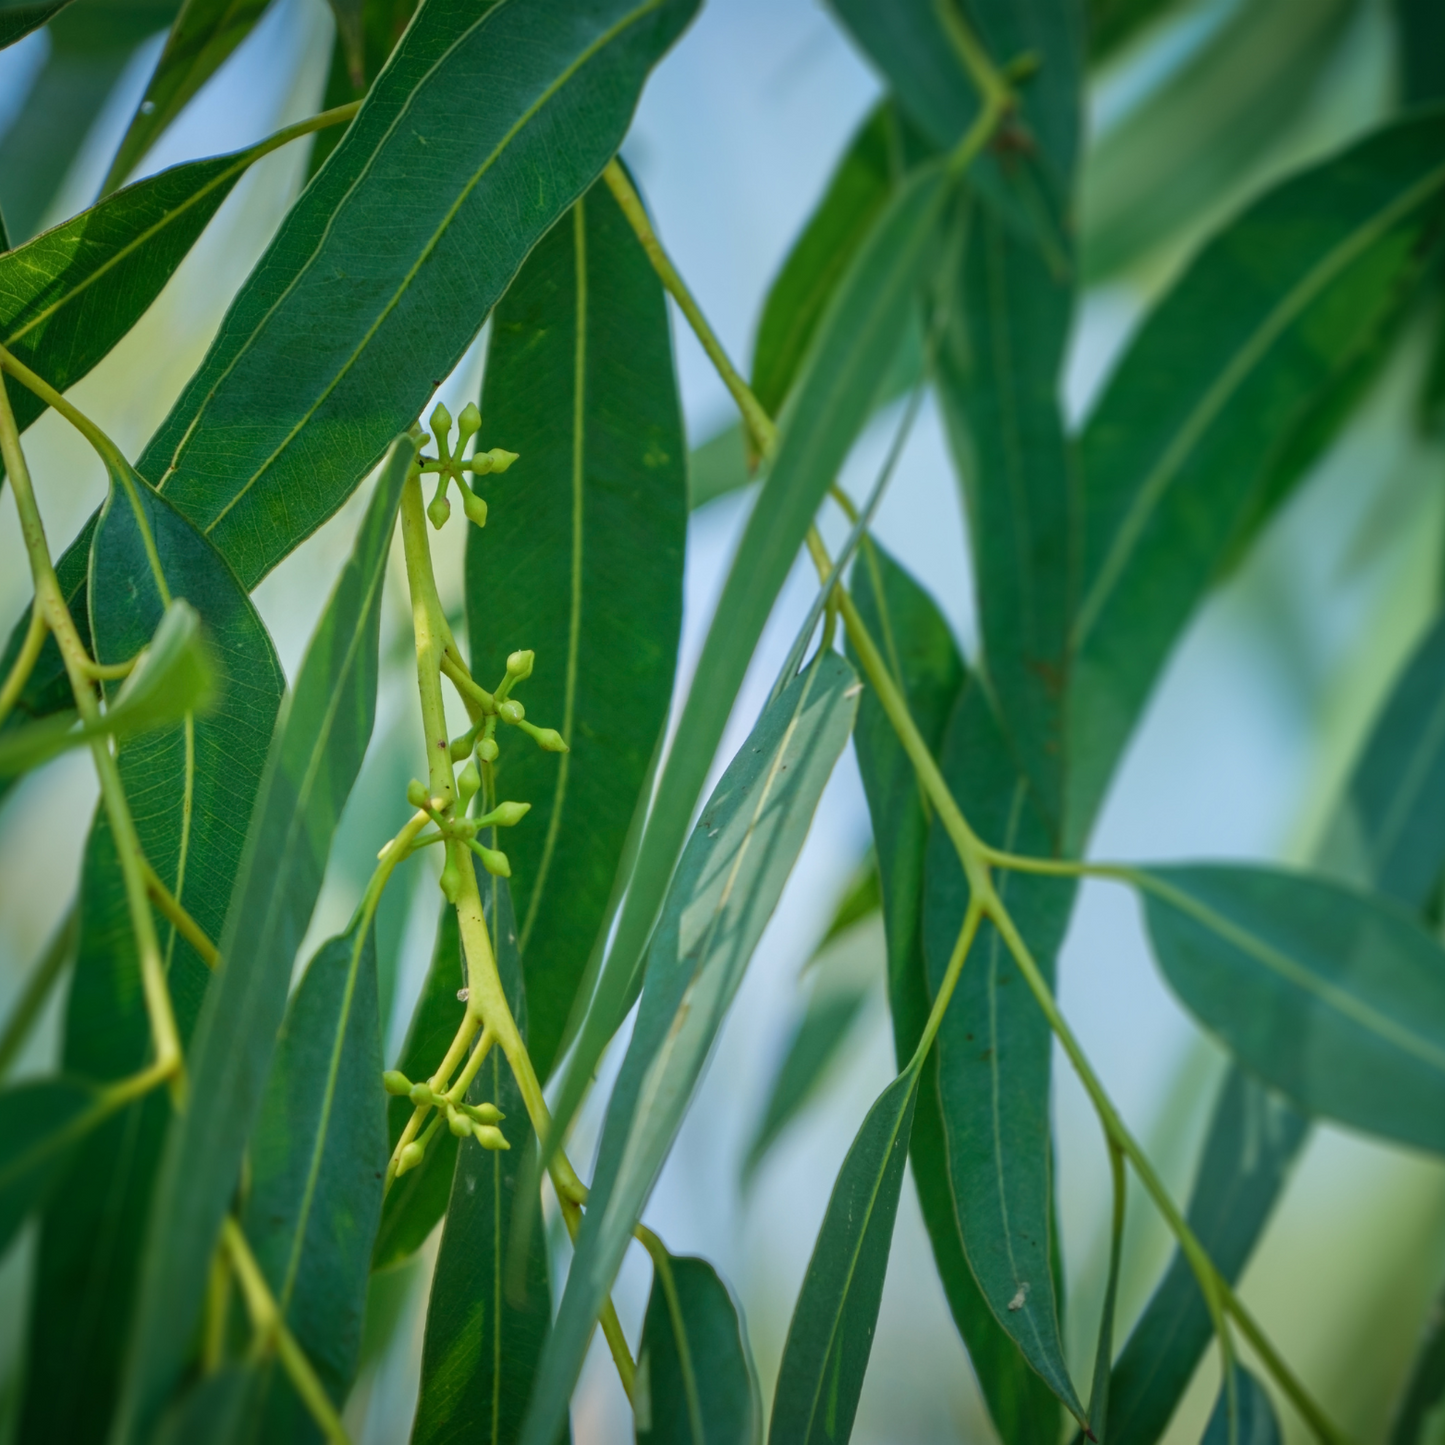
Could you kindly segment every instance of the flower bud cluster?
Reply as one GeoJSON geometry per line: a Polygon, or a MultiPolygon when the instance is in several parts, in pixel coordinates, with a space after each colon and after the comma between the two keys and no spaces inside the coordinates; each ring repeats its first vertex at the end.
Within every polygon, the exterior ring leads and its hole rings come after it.
{"type": "MultiPolygon", "coordinates": [[[[511,1148],[498,1126],[506,1116],[489,1101],[475,1105],[454,1101],[445,1094],[435,1091],[425,1082],[412,1083],[398,1070],[387,1070],[381,1078],[386,1092],[394,1096],[408,1098],[417,1107],[433,1107],[443,1112],[450,1130],[458,1138],[473,1137],[484,1149],[505,1150],[511,1148]]],[[[422,1163],[426,1146],[420,1141],[412,1141],[403,1148],[397,1158],[396,1174],[400,1176],[422,1163]]]]}
{"type": "Polygon", "coordinates": [[[446,407],[439,402],[431,414],[430,423],[438,454],[434,457],[421,455],[416,463],[419,473],[438,475],[437,491],[427,509],[427,515],[434,528],[440,530],[450,517],[451,508],[448,493],[452,484],[456,485],[462,497],[464,511],[469,521],[480,527],[486,524],[488,506],[468,482],[465,473],[470,472],[474,477],[507,471],[518,455],[497,447],[464,459],[463,452],[482,424],[476,404],[467,403],[456,423],[457,441],[453,452],[450,441],[454,421],[446,407]]]}

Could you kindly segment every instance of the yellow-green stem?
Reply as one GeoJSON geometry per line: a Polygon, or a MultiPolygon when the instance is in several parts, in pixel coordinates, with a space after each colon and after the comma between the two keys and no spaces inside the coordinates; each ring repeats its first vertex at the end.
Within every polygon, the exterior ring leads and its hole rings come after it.
{"type": "Polygon", "coordinates": [[[142,857],[142,866],[150,898],[160,912],[192,947],[208,968],[213,970],[219,965],[220,957],[217,947],[155,873],[148,861],[142,857]]]}
{"type": "Polygon", "coordinates": [[[48,631],[45,615],[39,606],[33,606],[25,638],[20,650],[0,692],[0,722],[4,721],[21,695],[39,657],[48,631]]]}

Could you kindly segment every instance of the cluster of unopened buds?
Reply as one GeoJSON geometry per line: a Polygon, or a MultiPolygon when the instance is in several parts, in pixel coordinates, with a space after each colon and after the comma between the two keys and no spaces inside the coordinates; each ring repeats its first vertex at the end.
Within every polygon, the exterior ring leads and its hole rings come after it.
{"type": "MultiPolygon", "coordinates": [[[[451,1099],[448,1095],[436,1092],[425,1082],[412,1083],[398,1070],[388,1070],[383,1075],[383,1084],[388,1094],[409,1098],[413,1105],[434,1107],[444,1111],[450,1131],[459,1138],[474,1137],[483,1148],[494,1151],[510,1149],[510,1145],[497,1125],[506,1117],[489,1101],[474,1105],[451,1099]]],[[[396,1171],[398,1176],[419,1165],[424,1157],[424,1145],[416,1140],[404,1146],[398,1157],[396,1171]]]]}
{"type": "Polygon", "coordinates": [[[462,496],[464,513],[478,527],[486,525],[488,503],[474,492],[465,475],[468,471],[475,476],[505,472],[517,458],[517,454],[496,447],[464,459],[462,454],[482,423],[476,404],[468,403],[456,421],[457,441],[455,451],[449,446],[454,421],[445,406],[439,403],[432,412],[430,422],[438,453],[436,457],[420,455],[415,464],[422,475],[437,474],[437,490],[427,509],[427,515],[434,528],[440,530],[448,520],[451,509],[448,492],[454,482],[462,496]]]}

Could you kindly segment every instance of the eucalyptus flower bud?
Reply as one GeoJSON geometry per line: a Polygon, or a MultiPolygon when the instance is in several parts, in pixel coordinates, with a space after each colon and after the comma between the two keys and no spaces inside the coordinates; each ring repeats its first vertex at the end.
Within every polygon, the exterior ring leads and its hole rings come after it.
{"type": "Polygon", "coordinates": [[[427,508],[427,515],[434,529],[441,530],[449,518],[451,509],[444,485],[437,493],[427,508]]]}
{"type": "Polygon", "coordinates": [[[521,722],[525,716],[525,709],[519,701],[510,698],[498,705],[498,715],[504,722],[515,725],[521,722]]]}
{"type": "Polygon", "coordinates": [[[447,1120],[450,1131],[459,1138],[463,1138],[473,1131],[472,1121],[458,1111],[455,1107],[448,1105],[447,1110],[447,1120]]]}
{"type": "Polygon", "coordinates": [[[488,515],[488,507],[486,501],[475,493],[468,487],[463,485],[461,489],[462,493],[464,514],[471,523],[479,527],[485,527],[488,515]]]}
{"type": "Polygon", "coordinates": [[[500,448],[493,448],[486,454],[490,460],[492,471],[498,474],[505,473],[518,458],[518,454],[510,452],[500,448]]]}
{"type": "Polygon", "coordinates": [[[455,905],[461,889],[461,872],[453,849],[448,847],[447,858],[440,877],[440,887],[449,904],[455,905]]]}
{"type": "Polygon", "coordinates": [[[479,1144],[485,1149],[492,1151],[509,1150],[510,1146],[504,1136],[498,1128],[488,1125],[475,1124],[473,1128],[473,1132],[479,1144]]]}
{"type": "Polygon", "coordinates": [[[411,1092],[413,1086],[402,1072],[395,1070],[389,1070],[383,1073],[382,1080],[385,1091],[389,1094],[400,1097],[408,1096],[411,1092]]]}
{"type": "Polygon", "coordinates": [[[480,857],[485,870],[492,875],[507,878],[511,876],[510,864],[505,854],[497,850],[491,849],[479,844],[473,844],[474,848],[480,857]]]}
{"type": "Polygon", "coordinates": [[[481,785],[480,775],[474,762],[469,761],[457,777],[457,787],[459,796],[463,806],[467,805],[480,789],[481,785]]]}
{"type": "Polygon", "coordinates": [[[520,822],[530,809],[531,804],[507,801],[500,804],[490,812],[476,820],[479,827],[511,827],[520,822]]]}
{"type": "Polygon", "coordinates": [[[536,654],[530,649],[513,651],[508,657],[506,663],[507,674],[517,681],[524,680],[532,674],[536,654]]]}
{"type": "Polygon", "coordinates": [[[431,415],[429,423],[436,438],[439,452],[445,450],[453,424],[452,417],[444,404],[438,402],[431,415]]]}
{"type": "Polygon", "coordinates": [[[481,417],[476,404],[469,401],[460,414],[457,420],[459,439],[459,450],[471,436],[479,430],[481,425],[481,417]]]}
{"type": "Polygon", "coordinates": [[[502,1121],[506,1117],[495,1105],[489,1102],[483,1102],[477,1105],[465,1104],[461,1106],[463,1110],[471,1119],[480,1124],[489,1125],[494,1125],[502,1121]]]}
{"type": "Polygon", "coordinates": [[[568,746],[558,731],[550,728],[535,729],[532,733],[535,742],[545,751],[556,753],[565,753],[569,751],[568,746]]]}
{"type": "Polygon", "coordinates": [[[435,1103],[435,1096],[429,1084],[423,1081],[412,1085],[408,1092],[411,1102],[416,1106],[429,1105],[435,1103]]]}
{"type": "Polygon", "coordinates": [[[396,1173],[398,1177],[420,1164],[424,1157],[424,1150],[418,1142],[413,1141],[405,1146],[400,1153],[397,1164],[396,1173]]]}
{"type": "Polygon", "coordinates": [[[411,806],[420,810],[428,807],[430,802],[426,787],[418,780],[413,779],[408,785],[406,796],[411,806]]]}
{"type": "Polygon", "coordinates": [[[476,745],[476,755],[482,762],[487,763],[495,762],[499,754],[499,746],[493,737],[482,737],[476,745]]]}

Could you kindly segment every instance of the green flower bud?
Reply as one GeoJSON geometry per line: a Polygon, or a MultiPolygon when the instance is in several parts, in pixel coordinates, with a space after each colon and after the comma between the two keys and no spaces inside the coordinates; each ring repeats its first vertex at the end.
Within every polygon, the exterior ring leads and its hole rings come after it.
{"type": "Polygon", "coordinates": [[[480,857],[485,870],[492,875],[510,879],[511,874],[509,861],[504,853],[486,847],[480,844],[474,844],[473,847],[480,857]]]}
{"type": "Polygon", "coordinates": [[[480,819],[454,819],[449,826],[449,831],[452,836],[462,841],[472,841],[483,826],[490,826],[480,819]]]}
{"type": "Polygon", "coordinates": [[[472,734],[468,733],[452,741],[449,747],[449,755],[452,762],[460,762],[470,756],[474,743],[474,738],[472,734]]]}
{"type": "Polygon", "coordinates": [[[499,754],[499,747],[494,738],[488,737],[482,737],[476,745],[476,755],[483,763],[490,763],[495,761],[499,754]]]}
{"type": "Polygon", "coordinates": [[[506,1117],[495,1105],[489,1102],[484,1102],[478,1105],[465,1105],[461,1106],[463,1110],[471,1119],[480,1124],[493,1125],[502,1121],[506,1117]]]}
{"type": "Polygon", "coordinates": [[[517,459],[519,454],[513,453],[500,448],[493,448],[486,454],[490,460],[492,471],[499,474],[506,472],[517,459]]]}
{"type": "Polygon", "coordinates": [[[473,1132],[479,1144],[485,1149],[493,1151],[507,1150],[511,1147],[499,1129],[493,1126],[477,1124],[473,1126],[473,1132]]]}
{"type": "Polygon", "coordinates": [[[479,827],[511,827],[520,822],[530,809],[531,803],[520,803],[507,801],[500,804],[489,813],[476,820],[479,827]]]}
{"type": "Polygon", "coordinates": [[[426,787],[419,781],[414,779],[408,784],[407,793],[407,801],[416,809],[426,809],[429,805],[430,801],[426,787]]]}
{"type": "Polygon", "coordinates": [[[466,1137],[473,1129],[472,1121],[459,1112],[455,1107],[448,1105],[447,1110],[448,1127],[453,1134],[460,1138],[466,1137]]]}
{"type": "Polygon", "coordinates": [[[536,655],[532,649],[514,651],[507,657],[506,669],[509,676],[518,681],[523,680],[531,675],[536,655]]]}
{"type": "Polygon", "coordinates": [[[479,430],[481,425],[481,416],[475,403],[469,402],[464,408],[459,417],[457,422],[460,441],[461,445],[479,430]]]}
{"type": "Polygon", "coordinates": [[[409,1096],[413,1086],[403,1073],[396,1070],[388,1070],[383,1074],[382,1079],[384,1089],[388,1094],[400,1097],[409,1096]]]}
{"type": "Polygon", "coordinates": [[[446,862],[440,877],[440,887],[449,904],[455,905],[461,889],[461,872],[453,849],[448,846],[446,862]]]}
{"type": "Polygon", "coordinates": [[[452,417],[444,404],[438,402],[431,415],[429,423],[437,440],[439,452],[445,451],[453,424],[452,417]]]}
{"type": "Polygon", "coordinates": [[[475,476],[488,475],[493,469],[492,461],[488,453],[478,453],[462,464],[464,468],[473,472],[475,476]]]}
{"type": "Polygon", "coordinates": [[[488,515],[488,507],[486,501],[472,491],[469,487],[463,486],[462,491],[464,513],[470,522],[479,527],[485,527],[488,515]]]}
{"type": "Polygon", "coordinates": [[[532,735],[535,741],[543,750],[555,753],[565,753],[569,751],[568,745],[555,729],[547,728],[533,730],[532,735]]]}
{"type": "Polygon", "coordinates": [[[521,722],[525,716],[525,709],[521,703],[513,699],[508,699],[498,705],[498,715],[502,721],[515,725],[521,722]]]}
{"type": "Polygon", "coordinates": [[[457,777],[457,790],[463,806],[467,805],[475,794],[480,790],[481,784],[480,774],[474,762],[469,761],[457,777]]]}
{"type": "Polygon", "coordinates": [[[424,1150],[418,1142],[413,1141],[403,1148],[398,1159],[396,1170],[397,1178],[421,1163],[424,1157],[424,1150]]]}
{"type": "Polygon", "coordinates": [[[427,515],[434,529],[438,530],[442,529],[449,518],[451,509],[443,485],[427,508],[427,515]]]}
{"type": "Polygon", "coordinates": [[[430,1105],[435,1102],[435,1096],[430,1086],[425,1082],[418,1082],[409,1088],[408,1095],[412,1103],[417,1106],[430,1105]]]}

